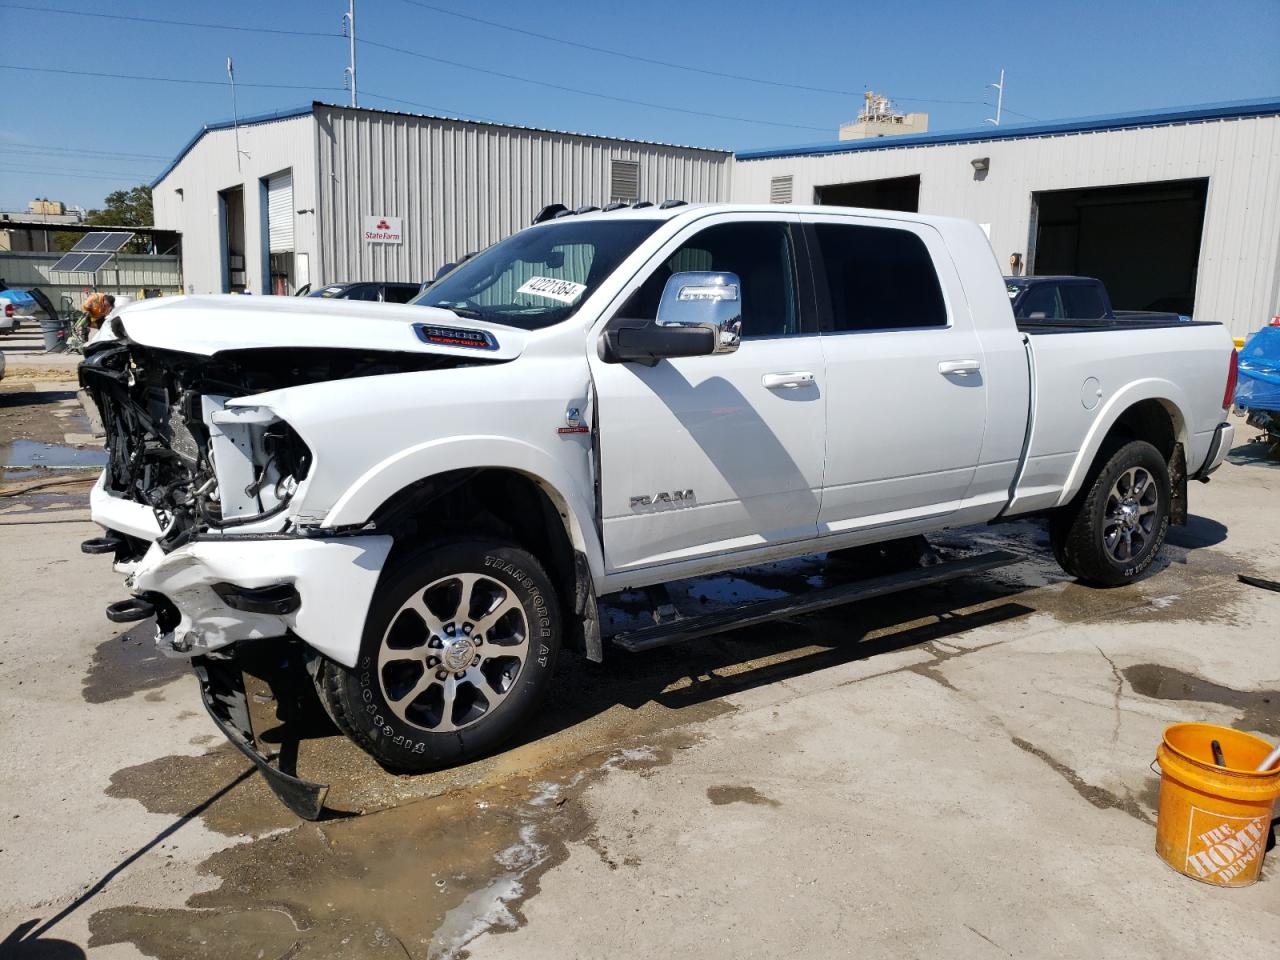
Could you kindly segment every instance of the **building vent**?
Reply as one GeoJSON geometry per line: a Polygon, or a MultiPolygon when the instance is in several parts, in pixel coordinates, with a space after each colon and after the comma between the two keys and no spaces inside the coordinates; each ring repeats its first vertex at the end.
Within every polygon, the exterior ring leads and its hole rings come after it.
{"type": "Polygon", "coordinates": [[[294,214],[292,174],[291,169],[266,178],[268,233],[269,253],[291,252],[294,248],[294,214]]]}
{"type": "Polygon", "coordinates": [[[791,175],[771,178],[769,202],[776,204],[787,204],[792,202],[793,190],[793,177],[791,175]]]}
{"type": "Polygon", "coordinates": [[[610,200],[635,201],[639,195],[639,161],[634,161],[614,159],[611,163],[610,174],[610,200]]]}

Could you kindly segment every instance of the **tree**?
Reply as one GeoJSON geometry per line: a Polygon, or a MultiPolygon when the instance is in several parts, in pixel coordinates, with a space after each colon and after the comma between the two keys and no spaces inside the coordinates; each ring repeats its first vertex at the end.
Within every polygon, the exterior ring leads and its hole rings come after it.
{"type": "MultiPolygon", "coordinates": [[[[132,227],[151,227],[154,223],[151,187],[143,185],[126,190],[113,191],[105,197],[103,207],[91,209],[86,215],[85,224],[92,225],[132,227]]],[[[57,242],[60,249],[68,251],[82,234],[63,232],[57,235],[57,242]]],[[[146,241],[134,239],[125,249],[129,252],[145,252],[147,245],[146,241]]]]}

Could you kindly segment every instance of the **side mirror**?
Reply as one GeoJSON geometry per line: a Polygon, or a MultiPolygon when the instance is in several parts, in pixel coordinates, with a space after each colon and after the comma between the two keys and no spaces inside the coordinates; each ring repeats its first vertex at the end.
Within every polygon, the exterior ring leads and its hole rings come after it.
{"type": "Polygon", "coordinates": [[[741,285],[734,273],[702,272],[676,273],[668,279],[660,301],[656,320],[651,323],[624,320],[604,334],[601,355],[606,362],[634,362],[653,367],[660,359],[734,352],[739,345],[741,326],[741,285]]]}
{"type": "Polygon", "coordinates": [[[740,343],[742,310],[741,284],[737,275],[729,272],[681,272],[671,276],[666,283],[657,311],[656,326],[668,328],[699,328],[711,331],[714,337],[714,347],[710,353],[730,353],[736,351],[740,343]]]}

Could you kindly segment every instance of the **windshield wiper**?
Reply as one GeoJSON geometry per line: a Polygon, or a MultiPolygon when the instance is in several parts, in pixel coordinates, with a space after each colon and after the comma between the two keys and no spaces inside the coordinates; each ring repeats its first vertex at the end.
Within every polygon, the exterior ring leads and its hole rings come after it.
{"type": "Polygon", "coordinates": [[[479,311],[463,307],[452,307],[441,304],[436,304],[437,307],[448,310],[459,317],[467,319],[483,319],[483,314],[479,311]]]}

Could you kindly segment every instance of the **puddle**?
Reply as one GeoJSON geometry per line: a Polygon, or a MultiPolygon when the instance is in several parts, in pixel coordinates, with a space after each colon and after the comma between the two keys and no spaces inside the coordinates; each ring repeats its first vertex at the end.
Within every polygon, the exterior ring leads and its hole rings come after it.
{"type": "Polygon", "coordinates": [[[755,787],[749,786],[718,785],[709,787],[705,792],[712,805],[722,805],[738,803],[779,807],[781,803],[760,793],[755,787]]]}
{"type": "MultiPolygon", "coordinates": [[[[166,657],[155,648],[155,621],[147,620],[137,624],[126,632],[101,643],[95,648],[88,672],[83,681],[82,695],[87,703],[96,704],[128,697],[139,691],[160,687],[191,673],[188,661],[166,657]]],[[[194,679],[188,691],[194,703],[199,704],[199,697],[194,679]]]]}
{"type": "Polygon", "coordinates": [[[1122,669],[1122,673],[1135,693],[1154,699],[1214,703],[1240,711],[1232,726],[1238,729],[1259,733],[1272,737],[1280,737],[1280,690],[1243,691],[1215,683],[1170,667],[1157,664],[1137,664],[1122,669]]]}
{"type": "Polygon", "coordinates": [[[34,440],[16,439],[0,445],[0,467],[11,468],[102,468],[107,462],[107,452],[98,446],[81,448],[64,444],[46,443],[34,440]]]}
{"type": "Polygon", "coordinates": [[[676,733],[662,746],[601,752],[555,770],[428,799],[360,817],[320,823],[302,823],[214,853],[199,870],[222,879],[219,889],[193,895],[185,909],[158,910],[132,906],[104,909],[90,917],[90,948],[126,942],[161,960],[287,956],[291,958],[459,957],[471,941],[487,931],[515,929],[525,923],[520,906],[538,891],[541,875],[567,857],[569,844],[589,841],[593,824],[581,800],[585,789],[611,769],[646,769],[669,763],[673,752],[693,742],[676,733]]]}

